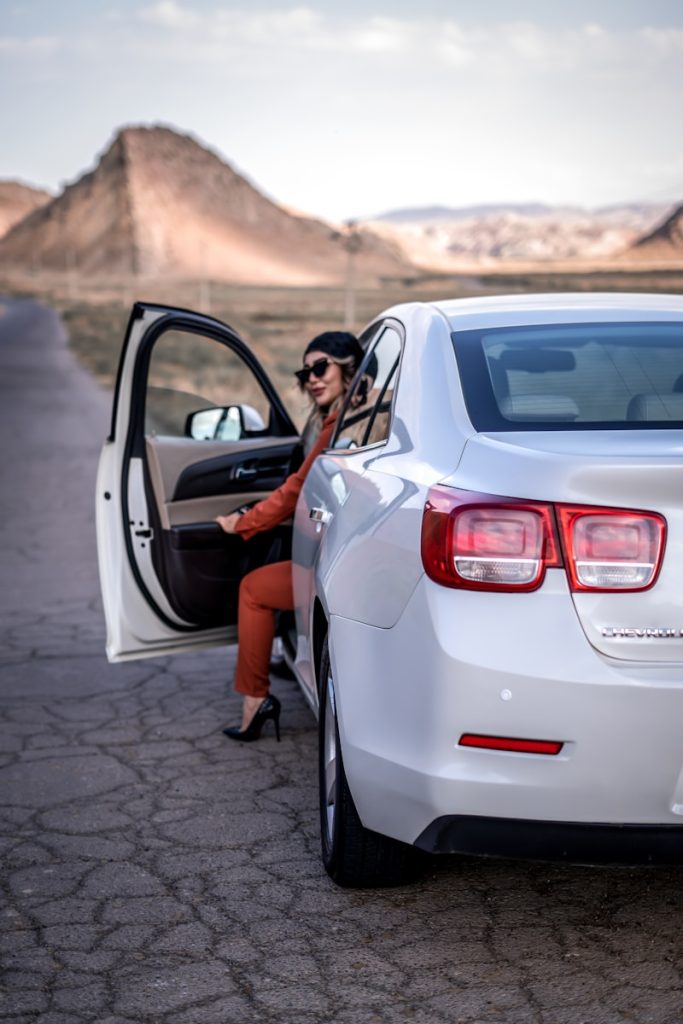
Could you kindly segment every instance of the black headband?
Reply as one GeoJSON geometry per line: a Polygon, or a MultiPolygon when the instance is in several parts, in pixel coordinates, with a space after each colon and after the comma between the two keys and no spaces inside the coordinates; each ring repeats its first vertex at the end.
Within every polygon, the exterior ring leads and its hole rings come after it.
{"type": "Polygon", "coordinates": [[[341,360],[352,359],[356,369],[363,358],[363,350],[357,338],[349,332],[335,331],[323,332],[311,340],[305,349],[304,357],[311,351],[320,352],[330,356],[334,359],[341,360]]]}

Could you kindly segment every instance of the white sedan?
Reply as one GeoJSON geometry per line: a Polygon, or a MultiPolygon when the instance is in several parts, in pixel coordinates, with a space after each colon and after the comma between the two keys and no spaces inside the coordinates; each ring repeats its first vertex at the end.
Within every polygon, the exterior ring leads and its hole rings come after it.
{"type": "Polygon", "coordinates": [[[97,483],[98,546],[110,660],[123,660],[218,644],[234,638],[238,581],[251,567],[293,553],[296,623],[282,619],[283,641],[301,688],[320,720],[319,768],[323,862],[334,881],[350,886],[394,884],[412,876],[420,851],[565,857],[594,863],[683,860],[683,298],[671,296],[559,294],[404,304],[384,312],[361,335],[374,386],[362,400],[352,391],[331,444],[307,477],[293,525],[247,542],[222,534],[212,518],[265,495],[282,481],[296,455],[298,433],[258,361],[231,328],[205,316],[153,305],[135,305],[122,355],[109,436],[103,448],[97,483]]]}

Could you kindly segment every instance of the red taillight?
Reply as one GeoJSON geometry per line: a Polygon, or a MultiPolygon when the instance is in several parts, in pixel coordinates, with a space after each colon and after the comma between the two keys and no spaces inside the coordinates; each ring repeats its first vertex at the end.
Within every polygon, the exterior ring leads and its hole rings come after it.
{"type": "Polygon", "coordinates": [[[546,567],[561,564],[552,510],[549,505],[478,494],[442,487],[435,487],[430,490],[423,517],[421,549],[423,565],[430,579],[448,586],[470,589],[530,591],[537,588],[542,582],[546,567]]]}
{"type": "Polygon", "coordinates": [[[460,746],[515,752],[551,755],[556,755],[562,750],[563,742],[556,741],[525,739],[472,734],[463,734],[458,741],[460,746]]]}
{"type": "Polygon", "coordinates": [[[574,591],[639,591],[652,586],[661,567],[666,533],[666,521],[656,513],[596,507],[545,503],[476,493],[436,485],[429,492],[423,515],[421,543],[422,560],[427,575],[436,582],[454,588],[495,591],[532,591],[542,584],[547,567],[566,567],[570,587],[574,591]]]}
{"type": "Polygon", "coordinates": [[[656,513],[578,506],[558,505],[556,509],[571,588],[576,591],[630,591],[647,589],[653,584],[660,568],[666,531],[665,519],[656,513]]]}

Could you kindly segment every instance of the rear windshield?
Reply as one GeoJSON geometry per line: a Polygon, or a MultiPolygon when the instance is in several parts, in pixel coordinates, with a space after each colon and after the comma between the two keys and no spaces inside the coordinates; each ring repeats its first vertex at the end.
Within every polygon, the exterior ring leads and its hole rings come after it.
{"type": "Polygon", "coordinates": [[[649,323],[548,325],[461,332],[452,335],[469,415],[477,431],[533,430],[652,429],[683,427],[683,323],[649,323]]]}

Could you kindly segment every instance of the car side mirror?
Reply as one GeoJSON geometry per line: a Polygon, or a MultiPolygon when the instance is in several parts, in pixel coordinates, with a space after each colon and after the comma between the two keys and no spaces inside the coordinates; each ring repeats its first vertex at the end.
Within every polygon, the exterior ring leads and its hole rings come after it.
{"type": "Polygon", "coordinates": [[[265,425],[258,411],[251,406],[244,404],[208,408],[197,411],[188,415],[185,426],[185,436],[200,440],[236,441],[253,433],[258,433],[265,430],[265,425]]]}

